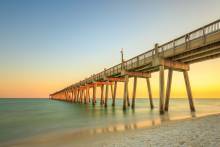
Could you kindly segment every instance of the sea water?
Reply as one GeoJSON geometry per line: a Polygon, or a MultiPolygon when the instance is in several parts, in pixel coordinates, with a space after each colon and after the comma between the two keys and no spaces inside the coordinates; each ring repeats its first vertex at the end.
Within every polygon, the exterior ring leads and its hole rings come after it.
{"type": "Polygon", "coordinates": [[[186,118],[195,117],[212,114],[220,113],[220,99],[194,99],[194,103],[196,108],[196,113],[191,113],[189,107],[188,99],[170,99],[170,103],[169,112],[163,116],[159,115],[158,107],[159,103],[158,99],[153,99],[154,103],[154,110],[150,110],[149,100],[146,98],[142,98],[136,99],[136,106],[134,110],[130,108],[124,112],[122,109],[122,100],[120,99],[116,100],[116,107],[111,107],[111,100],[108,101],[108,107],[100,106],[99,99],[94,107],[92,104],[81,104],[45,99],[15,99],[9,98],[7,99],[0,99],[0,144],[26,138],[37,135],[60,131],[70,130],[74,132],[80,132],[84,130],[93,130],[93,132],[100,133],[108,131],[125,131],[128,129],[136,129],[160,124],[164,121],[186,118]]]}

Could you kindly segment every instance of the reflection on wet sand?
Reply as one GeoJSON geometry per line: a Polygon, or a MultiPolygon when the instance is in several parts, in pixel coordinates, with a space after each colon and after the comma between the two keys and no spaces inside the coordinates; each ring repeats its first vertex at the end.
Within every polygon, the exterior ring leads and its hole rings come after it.
{"type": "Polygon", "coordinates": [[[172,121],[177,120],[185,119],[189,118],[193,118],[197,116],[196,115],[193,111],[191,114],[192,115],[187,116],[177,117],[170,117],[168,113],[166,113],[158,118],[151,120],[138,121],[138,122],[126,124],[118,124],[110,126],[103,128],[97,128],[89,130],[89,133],[92,135],[104,133],[120,132],[128,130],[133,130],[145,128],[159,125],[163,123],[164,122],[172,121]]]}
{"type": "MultiPolygon", "coordinates": [[[[94,128],[86,130],[80,130],[82,131],[72,133],[72,135],[75,134],[80,135],[87,134],[93,135],[97,134],[106,133],[120,132],[128,130],[133,130],[145,128],[159,125],[165,122],[177,120],[187,119],[188,118],[192,118],[196,117],[196,113],[194,112],[189,113],[189,115],[179,116],[175,116],[170,117],[169,113],[165,113],[164,115],[155,115],[153,111],[149,111],[151,117],[153,118],[149,119],[130,123],[120,123],[101,128],[94,128]]],[[[110,109],[101,109],[102,111],[94,107],[92,109],[89,105],[85,105],[86,111],[86,113],[90,113],[92,116],[95,115],[97,116],[98,114],[100,115],[102,113],[106,114],[110,112],[111,111],[110,115],[114,116],[116,115],[116,111],[115,107],[113,107],[110,109]]],[[[135,110],[130,110],[132,111],[122,111],[122,115],[126,118],[126,116],[131,114],[134,115],[135,115],[135,110]]]]}

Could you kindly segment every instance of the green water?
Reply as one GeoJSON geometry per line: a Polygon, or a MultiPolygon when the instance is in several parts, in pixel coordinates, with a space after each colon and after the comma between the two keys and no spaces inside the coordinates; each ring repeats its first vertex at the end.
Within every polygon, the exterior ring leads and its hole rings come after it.
{"type": "MultiPolygon", "coordinates": [[[[122,100],[117,100],[115,108],[111,107],[111,101],[109,101],[109,105],[107,109],[99,105],[99,100],[95,107],[90,104],[87,105],[70,103],[59,101],[44,99],[0,99],[0,143],[10,142],[13,141],[36,135],[65,130],[72,130],[77,132],[83,129],[97,128],[106,127],[119,124],[125,124],[134,123],[145,120],[152,120],[161,119],[161,117],[158,113],[158,99],[154,99],[155,108],[153,111],[149,109],[149,103],[148,99],[137,99],[136,104],[136,108],[133,112],[130,108],[126,111],[122,111],[122,100]]],[[[197,111],[195,115],[200,115],[210,113],[220,113],[220,99],[195,99],[195,104],[197,111]]],[[[182,117],[187,116],[191,117],[192,115],[189,110],[189,107],[187,99],[171,99],[170,103],[169,118],[182,117]]]]}

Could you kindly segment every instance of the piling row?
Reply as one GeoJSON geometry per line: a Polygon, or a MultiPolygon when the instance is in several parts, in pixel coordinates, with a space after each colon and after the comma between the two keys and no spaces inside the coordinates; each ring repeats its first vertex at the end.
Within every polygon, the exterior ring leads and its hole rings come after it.
{"type": "MultiPolygon", "coordinates": [[[[122,53],[122,67],[120,76],[115,77],[111,77],[105,76],[102,81],[95,81],[95,80],[90,83],[77,86],[73,86],[68,88],[61,92],[50,95],[50,99],[62,100],[76,103],[85,104],[92,102],[93,105],[96,105],[97,101],[97,88],[99,88],[101,96],[100,97],[100,105],[106,107],[108,106],[109,92],[110,89],[112,101],[112,105],[114,108],[117,92],[117,86],[118,82],[124,83],[123,105],[122,107],[125,111],[128,107],[135,108],[136,90],[137,88],[138,78],[142,78],[146,79],[147,88],[149,100],[149,105],[150,109],[154,109],[153,99],[152,94],[150,80],[151,76],[151,72],[143,72],[131,71],[125,70],[124,66],[123,51],[122,53]],[[133,89],[131,105],[130,103],[128,87],[130,77],[133,78],[133,89]],[[93,93],[92,97],[90,97],[90,89],[92,89],[93,93]]],[[[158,46],[159,45],[155,44],[155,54],[153,62],[152,62],[159,72],[159,113],[164,115],[164,112],[169,110],[169,102],[171,90],[171,85],[172,81],[173,71],[183,72],[189,103],[190,109],[193,113],[195,111],[189,78],[188,76],[189,66],[188,64],[163,59],[163,56],[158,53],[158,46]],[[165,92],[165,86],[164,71],[166,68],[168,71],[168,78],[167,82],[166,93],[165,92]]]]}

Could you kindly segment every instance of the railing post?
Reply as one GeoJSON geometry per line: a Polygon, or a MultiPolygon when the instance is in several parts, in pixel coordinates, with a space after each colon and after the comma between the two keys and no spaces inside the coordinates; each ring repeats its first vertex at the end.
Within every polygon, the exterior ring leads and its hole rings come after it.
{"type": "Polygon", "coordinates": [[[203,29],[203,43],[206,44],[206,37],[205,30],[205,26],[203,29]]]}
{"type": "Polygon", "coordinates": [[[190,41],[189,43],[190,39],[190,35],[188,34],[186,34],[185,37],[185,42],[186,50],[188,50],[190,46],[190,41]]]}
{"type": "Polygon", "coordinates": [[[158,43],[156,43],[155,46],[154,50],[155,48],[155,54],[158,58],[159,55],[159,52],[158,43]]]}

